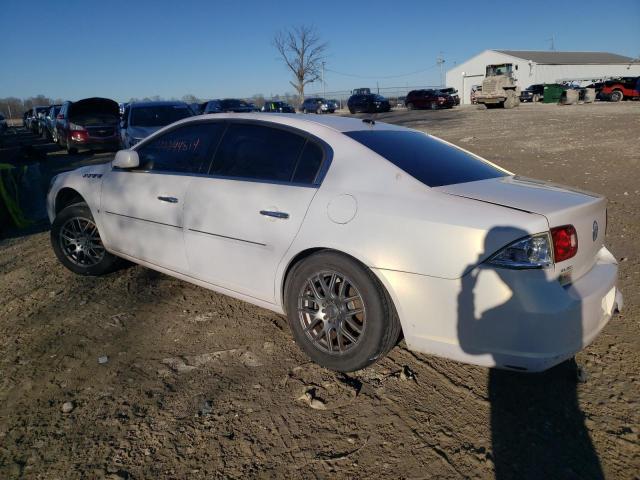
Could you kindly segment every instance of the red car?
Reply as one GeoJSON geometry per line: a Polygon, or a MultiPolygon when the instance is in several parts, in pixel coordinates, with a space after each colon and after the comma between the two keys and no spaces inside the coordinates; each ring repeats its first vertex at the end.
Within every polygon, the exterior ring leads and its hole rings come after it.
{"type": "Polygon", "coordinates": [[[66,148],[69,153],[76,153],[79,149],[102,150],[118,150],[120,146],[120,139],[119,124],[120,120],[118,103],[110,99],[94,97],[74,102],[67,101],[62,106],[56,118],[56,140],[58,144],[66,148]]]}
{"type": "Polygon", "coordinates": [[[455,106],[455,100],[453,96],[435,89],[423,89],[421,90],[414,90],[409,92],[405,99],[405,106],[410,110],[424,108],[428,108],[434,110],[442,108],[451,108],[455,106]]]}
{"type": "Polygon", "coordinates": [[[617,102],[626,99],[640,98],[640,77],[623,77],[617,79],[609,80],[604,83],[600,92],[600,96],[603,98],[613,102],[617,102]]]}

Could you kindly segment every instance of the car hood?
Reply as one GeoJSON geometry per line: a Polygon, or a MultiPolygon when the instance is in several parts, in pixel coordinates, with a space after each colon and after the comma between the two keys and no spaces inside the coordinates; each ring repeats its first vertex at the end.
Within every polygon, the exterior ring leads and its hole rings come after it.
{"type": "Polygon", "coordinates": [[[129,126],[126,130],[129,136],[134,138],[141,139],[145,138],[154,133],[164,127],[153,127],[133,126],[129,126]]]}
{"type": "Polygon", "coordinates": [[[119,116],[119,106],[117,102],[106,98],[94,97],[71,103],[69,110],[69,117],[72,118],[76,116],[86,115],[88,114],[92,115],[96,114],[105,115],[119,116]]]}

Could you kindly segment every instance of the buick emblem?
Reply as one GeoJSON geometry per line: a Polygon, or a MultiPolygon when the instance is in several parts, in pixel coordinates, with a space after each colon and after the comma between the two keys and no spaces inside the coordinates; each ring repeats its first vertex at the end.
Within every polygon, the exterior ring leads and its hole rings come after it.
{"type": "Polygon", "coordinates": [[[592,234],[592,238],[594,242],[596,241],[598,234],[599,229],[597,221],[594,221],[593,223],[592,234]]]}

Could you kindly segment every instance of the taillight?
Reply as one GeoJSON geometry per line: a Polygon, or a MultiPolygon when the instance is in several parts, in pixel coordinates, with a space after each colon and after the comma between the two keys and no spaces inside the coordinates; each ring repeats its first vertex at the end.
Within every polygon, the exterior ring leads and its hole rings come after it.
{"type": "Polygon", "coordinates": [[[573,225],[563,225],[565,226],[556,227],[551,229],[551,234],[553,242],[554,254],[554,259],[556,263],[567,260],[575,256],[578,250],[578,240],[577,233],[573,225]]]}

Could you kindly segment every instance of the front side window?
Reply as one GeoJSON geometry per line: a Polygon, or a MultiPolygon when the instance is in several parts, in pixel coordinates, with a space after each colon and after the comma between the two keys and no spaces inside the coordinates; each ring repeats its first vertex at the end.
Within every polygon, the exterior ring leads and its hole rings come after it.
{"type": "Polygon", "coordinates": [[[429,187],[435,187],[481,180],[506,176],[505,172],[470,154],[427,135],[421,132],[406,130],[385,130],[375,131],[363,130],[359,131],[345,132],[346,135],[372,150],[429,187]]]}
{"type": "Polygon", "coordinates": [[[306,140],[303,136],[285,130],[250,124],[237,124],[231,123],[228,128],[218,148],[210,173],[214,175],[258,180],[287,182],[291,180],[296,164],[306,140]]]}
{"type": "Polygon", "coordinates": [[[182,173],[202,173],[207,169],[212,149],[219,141],[225,129],[225,123],[220,122],[216,123],[200,123],[185,125],[170,131],[136,149],[140,158],[140,170],[182,173]]]}

